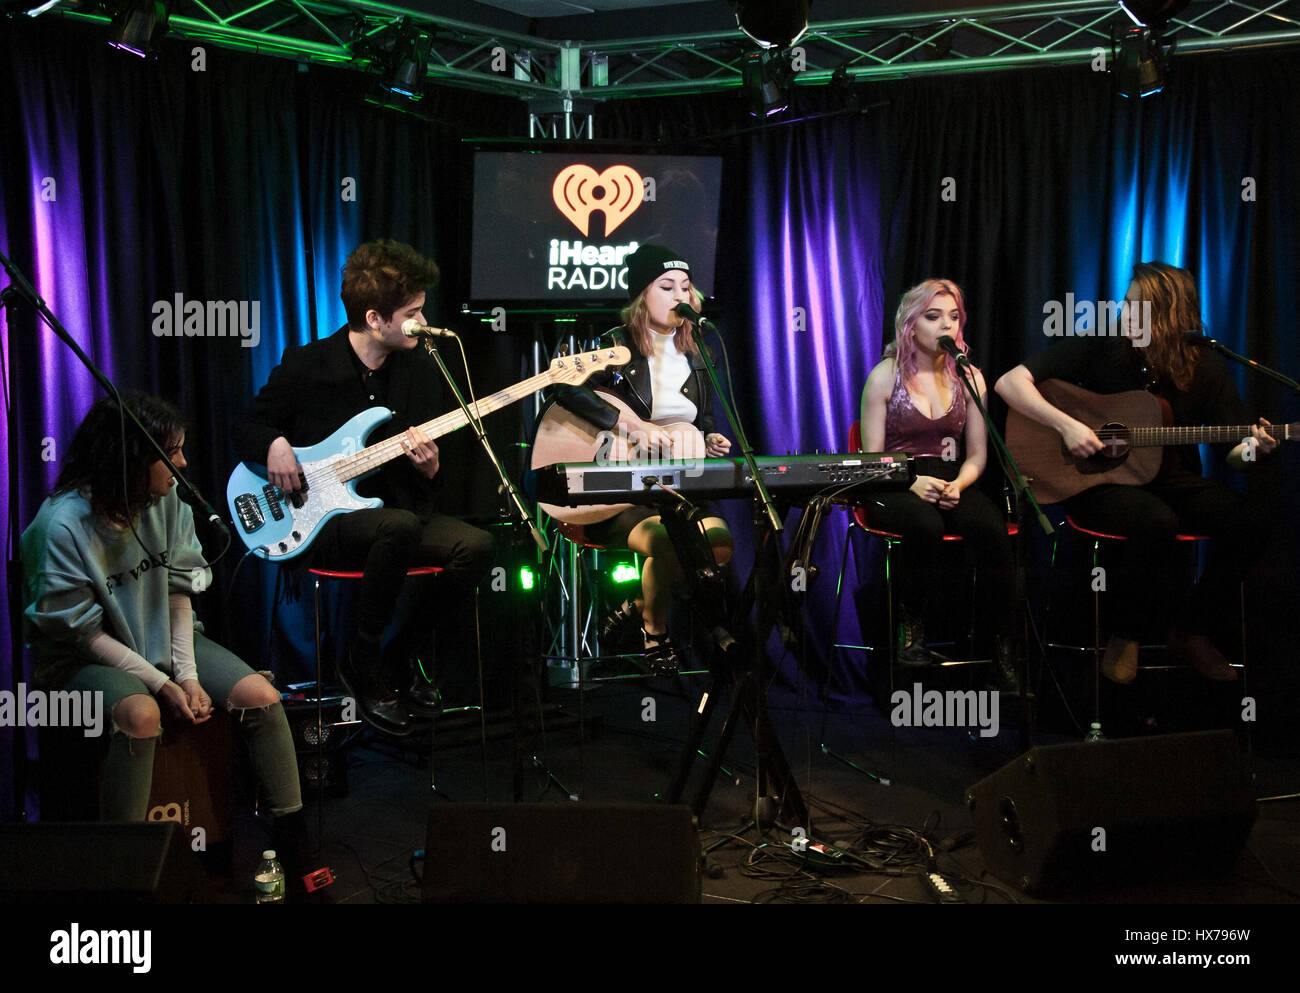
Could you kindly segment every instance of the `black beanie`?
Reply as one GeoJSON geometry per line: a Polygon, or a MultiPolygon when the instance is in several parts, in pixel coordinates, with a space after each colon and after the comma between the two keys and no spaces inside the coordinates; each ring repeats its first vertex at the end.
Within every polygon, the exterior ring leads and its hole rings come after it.
{"type": "Polygon", "coordinates": [[[689,278],[690,274],[689,264],[677,253],[663,246],[647,244],[641,246],[627,258],[627,284],[629,301],[638,295],[666,271],[684,271],[689,278]]]}

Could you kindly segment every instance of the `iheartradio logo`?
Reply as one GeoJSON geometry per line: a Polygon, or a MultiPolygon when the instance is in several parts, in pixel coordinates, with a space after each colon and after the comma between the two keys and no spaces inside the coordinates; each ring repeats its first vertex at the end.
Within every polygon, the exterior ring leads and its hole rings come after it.
{"type": "Polygon", "coordinates": [[[587,164],[572,164],[556,175],[552,190],[554,203],[561,213],[585,236],[590,236],[590,215],[596,209],[603,211],[605,219],[604,237],[607,237],[634,213],[643,201],[643,179],[636,170],[626,165],[612,165],[599,174],[587,164]]]}

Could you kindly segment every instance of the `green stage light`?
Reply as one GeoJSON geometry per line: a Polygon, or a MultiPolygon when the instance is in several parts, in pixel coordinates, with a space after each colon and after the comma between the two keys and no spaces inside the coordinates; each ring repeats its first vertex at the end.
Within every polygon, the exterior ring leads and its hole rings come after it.
{"type": "Polygon", "coordinates": [[[632,564],[626,563],[620,563],[613,568],[610,574],[611,581],[619,584],[637,581],[640,579],[640,571],[632,564]]]}
{"type": "Polygon", "coordinates": [[[526,591],[534,589],[534,574],[531,568],[527,566],[522,566],[519,573],[521,589],[526,591]]]}

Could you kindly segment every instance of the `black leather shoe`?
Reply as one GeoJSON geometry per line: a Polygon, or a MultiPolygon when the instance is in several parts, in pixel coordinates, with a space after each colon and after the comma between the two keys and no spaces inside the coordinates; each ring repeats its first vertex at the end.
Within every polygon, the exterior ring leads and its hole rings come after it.
{"type": "Polygon", "coordinates": [[[347,660],[339,663],[339,677],[348,693],[356,700],[362,720],[377,730],[386,733],[400,736],[410,733],[412,726],[395,693],[376,679],[373,669],[369,670],[359,664],[357,659],[351,651],[347,660]]]}
{"type": "Polygon", "coordinates": [[[417,668],[413,676],[410,686],[403,695],[403,700],[408,710],[416,717],[430,717],[439,715],[443,709],[443,701],[439,688],[417,668]]]}

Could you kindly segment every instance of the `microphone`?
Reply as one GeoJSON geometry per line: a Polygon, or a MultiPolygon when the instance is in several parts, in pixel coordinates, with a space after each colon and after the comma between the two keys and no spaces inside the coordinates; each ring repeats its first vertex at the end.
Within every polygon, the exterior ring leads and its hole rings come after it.
{"type": "Polygon", "coordinates": [[[191,481],[178,473],[173,477],[178,484],[177,491],[177,497],[195,511],[195,517],[206,517],[207,522],[219,531],[224,539],[229,540],[229,531],[222,518],[191,481]]]}
{"type": "Polygon", "coordinates": [[[415,338],[426,337],[431,338],[444,337],[457,338],[456,333],[450,330],[423,325],[412,318],[404,322],[401,328],[403,334],[409,338],[415,338]]]}
{"type": "Polygon", "coordinates": [[[701,328],[707,327],[717,329],[714,325],[690,306],[690,305],[684,302],[677,304],[674,308],[674,312],[683,318],[691,321],[701,328]]]}
{"type": "Polygon", "coordinates": [[[938,338],[938,345],[945,351],[952,356],[959,365],[963,365],[969,368],[970,364],[968,357],[959,348],[952,337],[947,335],[943,335],[938,338]]]}
{"type": "Polygon", "coordinates": [[[1200,331],[1191,330],[1183,332],[1183,337],[1186,342],[1190,344],[1204,346],[1202,347],[1210,346],[1215,343],[1214,340],[1200,331]]]}

